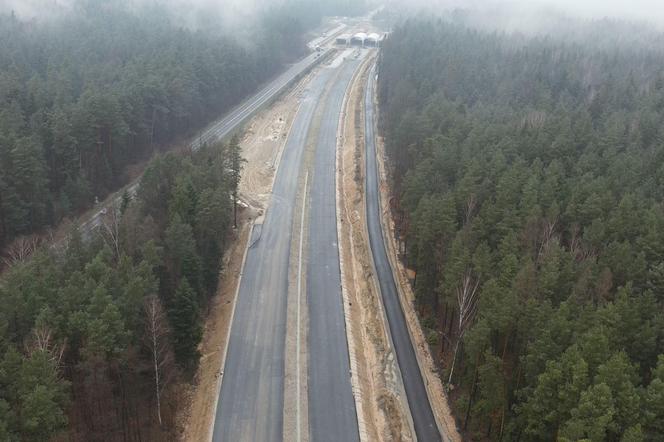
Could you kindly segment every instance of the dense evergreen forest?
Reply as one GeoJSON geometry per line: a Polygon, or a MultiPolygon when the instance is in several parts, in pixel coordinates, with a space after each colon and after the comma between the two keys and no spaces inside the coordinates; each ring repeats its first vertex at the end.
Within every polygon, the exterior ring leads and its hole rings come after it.
{"type": "Polygon", "coordinates": [[[186,402],[182,386],[191,380],[199,361],[198,349],[209,299],[216,289],[222,255],[232,235],[233,207],[242,166],[238,141],[201,148],[198,152],[160,153],[160,149],[175,145],[229,109],[305,51],[306,31],[319,24],[323,13],[348,13],[349,1],[320,0],[303,9],[301,0],[287,0],[263,11],[239,31],[213,28],[197,29],[177,23],[178,17],[156,7],[142,12],[126,8],[124,2],[87,0],[55,17],[25,20],[12,13],[0,16],[0,248],[14,241],[0,286],[0,440],[163,440],[176,440],[178,427],[176,416],[186,402]],[[150,157],[135,198],[124,195],[121,206],[107,209],[100,231],[84,235],[74,229],[67,240],[36,248],[24,235],[37,232],[83,210],[129,180],[127,167],[150,157]]]}
{"type": "Polygon", "coordinates": [[[241,41],[233,36],[234,30],[198,31],[182,27],[167,11],[155,8],[141,14],[126,11],[120,3],[92,0],[80,3],[77,9],[58,18],[26,21],[13,14],[0,15],[0,248],[17,236],[31,233],[55,224],[64,217],[88,207],[127,181],[126,167],[151,155],[154,151],[194,132],[236,104],[304,51],[304,32],[320,22],[323,7],[306,9],[297,1],[285,2],[267,11],[242,28],[241,41]]]}
{"type": "Polygon", "coordinates": [[[0,440],[45,440],[69,423],[72,437],[82,440],[163,440],[173,430],[178,395],[171,389],[195,370],[198,360],[197,346],[202,336],[202,314],[216,286],[220,261],[232,224],[232,200],[241,168],[238,143],[235,139],[231,144],[204,148],[190,156],[169,153],[153,159],[142,178],[138,196],[133,200],[125,199],[120,207],[110,210],[99,233],[86,241],[75,231],[65,247],[42,249],[26,262],[15,265],[7,272],[0,287],[0,334],[2,355],[0,359],[0,440]],[[161,416],[157,415],[156,387],[160,393],[161,416]],[[162,420],[162,426],[151,425],[158,418],[162,420]],[[158,377],[153,364],[158,364],[158,377]]]}
{"type": "Polygon", "coordinates": [[[664,441],[664,50],[658,44],[611,45],[617,38],[610,23],[577,33],[574,41],[551,37],[486,32],[445,20],[414,19],[397,26],[383,46],[379,66],[379,97],[382,107],[381,126],[385,134],[395,200],[395,219],[407,263],[416,273],[413,283],[422,321],[450,394],[459,426],[474,440],[664,441]]]}

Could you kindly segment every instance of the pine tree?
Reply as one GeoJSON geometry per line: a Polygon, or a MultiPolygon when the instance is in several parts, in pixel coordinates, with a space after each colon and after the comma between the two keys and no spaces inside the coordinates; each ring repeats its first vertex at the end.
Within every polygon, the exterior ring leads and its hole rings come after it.
{"type": "Polygon", "coordinates": [[[195,294],[187,279],[183,278],[175,293],[169,312],[169,316],[171,325],[173,346],[176,360],[181,367],[190,370],[194,369],[198,363],[199,352],[197,347],[202,337],[202,331],[199,319],[199,309],[195,294]]]}
{"type": "Polygon", "coordinates": [[[656,367],[652,373],[652,379],[646,390],[644,400],[644,413],[645,425],[648,434],[653,441],[664,437],[664,355],[659,355],[658,362],[656,367]]]}
{"type": "Polygon", "coordinates": [[[242,170],[244,166],[242,164],[247,161],[241,157],[242,152],[237,135],[234,135],[231,140],[228,146],[229,163],[231,189],[233,200],[233,224],[234,228],[237,228],[237,209],[238,193],[242,170]]]}

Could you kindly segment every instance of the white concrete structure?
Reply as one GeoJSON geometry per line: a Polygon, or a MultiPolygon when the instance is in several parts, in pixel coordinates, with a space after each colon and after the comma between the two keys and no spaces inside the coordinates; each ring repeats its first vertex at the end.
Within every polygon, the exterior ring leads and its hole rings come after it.
{"type": "Polygon", "coordinates": [[[336,44],[338,45],[347,46],[349,43],[350,45],[351,35],[347,34],[341,34],[343,35],[339,35],[336,39],[336,44]]]}
{"type": "Polygon", "coordinates": [[[372,47],[378,47],[381,39],[380,35],[376,33],[370,33],[367,37],[365,41],[365,46],[372,47]]]}
{"type": "Polygon", "coordinates": [[[364,46],[365,42],[367,38],[367,34],[363,32],[359,32],[354,35],[353,36],[350,43],[353,46],[364,46]]]}

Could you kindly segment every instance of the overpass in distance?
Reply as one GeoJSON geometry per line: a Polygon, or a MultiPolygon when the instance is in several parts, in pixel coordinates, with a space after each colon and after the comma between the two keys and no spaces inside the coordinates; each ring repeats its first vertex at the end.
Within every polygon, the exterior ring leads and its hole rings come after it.
{"type": "MultiPolygon", "coordinates": [[[[343,51],[335,61],[317,71],[306,89],[291,127],[275,177],[269,208],[263,221],[254,225],[246,255],[231,322],[211,435],[213,441],[286,441],[284,425],[286,346],[289,297],[294,289],[289,284],[289,270],[302,264],[300,253],[291,257],[293,240],[305,230],[295,231],[296,218],[307,219],[305,274],[297,279],[305,280],[308,320],[306,349],[307,369],[305,389],[308,422],[301,427],[299,401],[297,410],[297,442],[304,432],[311,441],[360,441],[355,400],[352,389],[341,289],[335,187],[337,134],[344,98],[353,77],[369,49],[357,49],[355,57],[345,56],[350,50],[343,51]],[[295,216],[301,192],[306,209],[295,216]],[[308,148],[313,148],[313,159],[308,166],[304,158],[308,148]]],[[[417,440],[435,442],[442,440],[430,402],[403,312],[383,239],[374,136],[373,94],[376,75],[371,71],[364,101],[366,116],[365,123],[367,222],[371,249],[382,300],[417,440]]],[[[217,133],[225,131],[223,124],[218,124],[217,133]]]]}

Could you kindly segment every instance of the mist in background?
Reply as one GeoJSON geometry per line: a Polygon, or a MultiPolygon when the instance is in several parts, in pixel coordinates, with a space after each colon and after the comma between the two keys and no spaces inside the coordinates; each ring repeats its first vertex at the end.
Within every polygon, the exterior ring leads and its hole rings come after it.
{"type": "Polygon", "coordinates": [[[196,0],[192,1],[180,0],[0,0],[0,13],[12,13],[19,19],[25,21],[35,20],[40,21],[56,19],[70,13],[89,9],[108,10],[121,10],[139,14],[154,14],[158,11],[160,15],[166,15],[179,22],[181,26],[194,29],[225,28],[237,29],[253,25],[258,13],[272,7],[279,7],[289,0],[196,0]]]}
{"type": "Polygon", "coordinates": [[[165,15],[179,25],[195,30],[236,32],[241,34],[261,23],[264,18],[277,15],[285,15],[310,22],[324,15],[357,15],[366,11],[368,0],[363,0],[0,0],[0,13],[13,14],[22,21],[37,21],[52,20],[77,11],[93,10],[118,10],[143,15],[165,15]]]}
{"type": "Polygon", "coordinates": [[[563,17],[587,20],[614,20],[646,23],[659,29],[664,29],[664,1],[660,0],[407,0],[385,0],[389,10],[397,11],[401,14],[432,13],[440,15],[450,14],[455,11],[465,11],[480,19],[483,15],[486,21],[484,25],[490,27],[527,32],[534,32],[553,26],[557,20],[563,17]]]}

